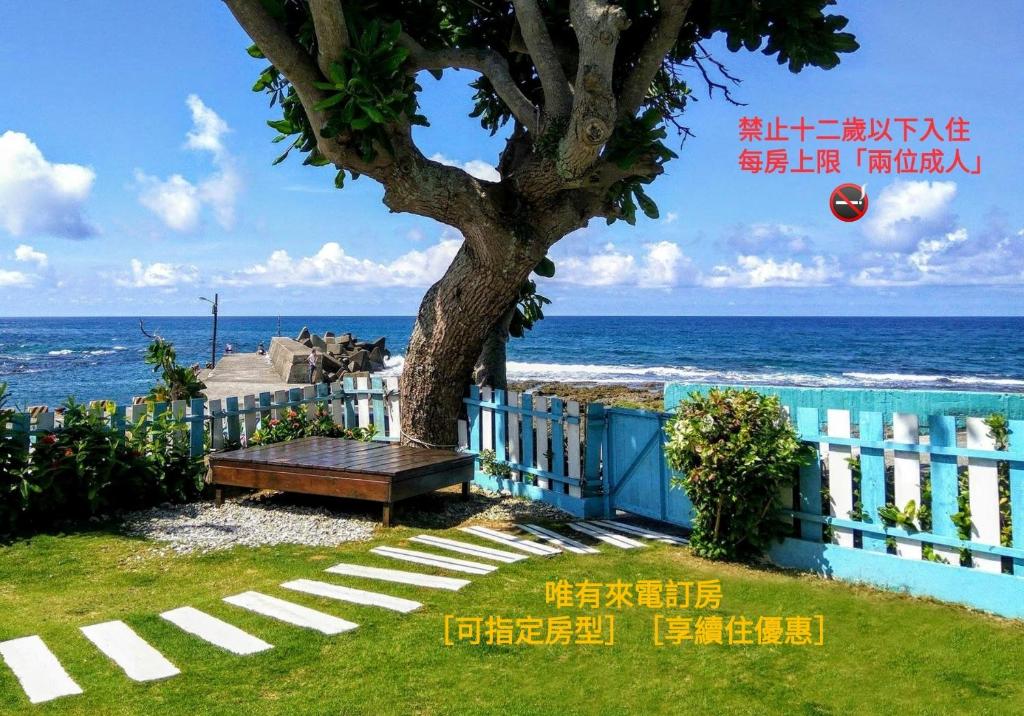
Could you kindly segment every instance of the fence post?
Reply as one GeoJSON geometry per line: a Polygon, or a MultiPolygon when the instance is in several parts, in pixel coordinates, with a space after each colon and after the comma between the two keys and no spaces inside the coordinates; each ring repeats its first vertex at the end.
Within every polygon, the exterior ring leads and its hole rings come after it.
{"type": "MultiPolygon", "coordinates": [[[[958,529],[950,517],[959,511],[958,496],[959,492],[957,458],[955,455],[931,454],[931,498],[932,532],[943,537],[960,538],[958,529]]],[[[929,441],[933,447],[956,447],[956,420],[954,416],[932,415],[929,418],[929,441]]],[[[937,555],[953,566],[960,566],[960,554],[958,549],[937,544],[934,548],[937,555]]]]}
{"type": "MultiPolygon", "coordinates": [[[[860,452],[861,477],[860,484],[862,521],[875,525],[880,524],[881,519],[878,510],[886,505],[885,486],[885,461],[883,449],[862,446],[860,452]]],[[[884,436],[883,415],[879,412],[870,412],[862,411],[859,416],[860,430],[860,440],[865,441],[882,441],[884,436]]],[[[864,532],[862,536],[862,544],[864,549],[877,552],[887,552],[886,538],[864,532]]]]}
{"type": "Polygon", "coordinates": [[[227,415],[227,438],[230,444],[237,447],[240,443],[241,437],[241,423],[239,415],[239,405],[237,397],[227,397],[225,400],[225,407],[227,415]]]}
{"type": "Polygon", "coordinates": [[[494,445],[496,460],[502,463],[506,462],[506,449],[507,437],[506,422],[507,412],[503,409],[506,404],[506,390],[498,389],[493,390],[493,402],[500,406],[494,410],[494,445]]]}
{"type": "MultiPolygon", "coordinates": [[[[527,392],[520,395],[520,401],[523,413],[520,420],[521,440],[521,452],[520,463],[529,468],[534,467],[534,420],[530,413],[533,409],[533,396],[527,392]]],[[[539,487],[539,480],[528,472],[521,473],[523,482],[527,483],[531,482],[539,487]]]]}
{"type": "Polygon", "coordinates": [[[605,468],[604,475],[602,475],[601,454],[601,449],[606,429],[606,417],[605,406],[600,403],[587,403],[586,408],[585,448],[583,478],[584,482],[585,494],[590,495],[596,494],[604,479],[607,475],[607,464],[605,468]]]}
{"type": "MultiPolygon", "coordinates": [[[[565,476],[565,470],[564,427],[562,422],[563,412],[563,400],[554,396],[550,401],[551,423],[551,457],[549,470],[557,476],[565,476]]],[[[566,493],[566,486],[564,482],[557,482],[549,479],[549,489],[555,489],[560,493],[566,493]]]]}
{"type": "Polygon", "coordinates": [[[30,438],[31,416],[27,413],[15,413],[12,417],[11,421],[12,429],[12,434],[15,444],[26,450],[30,448],[30,438]]]}
{"type": "Polygon", "coordinates": [[[190,453],[192,457],[199,457],[203,455],[205,451],[204,441],[205,433],[205,414],[204,416],[206,402],[204,398],[195,398],[191,400],[191,405],[189,421],[190,433],[190,453]]]}
{"type": "MultiPolygon", "coordinates": [[[[478,454],[481,448],[480,437],[480,421],[481,409],[479,405],[471,404],[467,406],[467,411],[469,435],[469,443],[470,451],[478,454]]],[[[480,389],[474,385],[470,387],[470,400],[475,401],[480,401],[480,389]]]]}
{"type": "Polygon", "coordinates": [[[374,376],[371,380],[372,398],[373,422],[375,429],[375,439],[382,439],[386,437],[385,407],[384,396],[384,388],[383,379],[374,376]]]}
{"type": "MultiPolygon", "coordinates": [[[[991,459],[968,457],[968,479],[969,501],[972,527],[971,536],[972,541],[995,545],[1000,545],[1000,523],[997,462],[991,459]]],[[[996,448],[989,427],[981,417],[968,417],[966,423],[968,448],[992,451],[996,448]]],[[[997,555],[973,552],[972,559],[975,568],[997,574],[1001,572],[1001,557],[997,555]]]]}
{"type": "MultiPolygon", "coordinates": [[[[1010,434],[1009,443],[1010,450],[1017,458],[1009,463],[1010,500],[1012,531],[1012,546],[1017,549],[1024,549],[1024,420],[1010,420],[1009,425],[1010,434]]],[[[1024,558],[1013,558],[1013,573],[1018,576],[1024,576],[1024,558]]]]}
{"type": "MultiPolygon", "coordinates": [[[[821,486],[822,487],[820,463],[817,448],[819,440],[820,428],[819,412],[817,408],[797,408],[797,427],[800,438],[807,442],[813,442],[816,450],[812,464],[800,468],[799,486],[800,490],[800,511],[809,514],[820,515],[822,506],[821,486]]],[[[804,519],[800,521],[801,539],[822,543],[822,524],[804,519]]]]}
{"type": "Polygon", "coordinates": [[[355,389],[355,384],[354,379],[347,375],[343,377],[343,391],[344,411],[344,426],[350,429],[358,426],[352,393],[355,389]]]}
{"type": "MultiPolygon", "coordinates": [[[[579,405],[577,401],[567,401],[566,406],[566,411],[568,418],[566,429],[567,434],[568,462],[568,476],[580,481],[581,477],[581,433],[579,421],[579,405]]],[[[577,484],[570,484],[568,488],[568,495],[578,498],[582,496],[581,485],[577,481],[577,484]]]]}
{"type": "Polygon", "coordinates": [[[209,402],[211,443],[211,449],[216,450],[222,449],[224,444],[224,423],[222,406],[220,399],[214,399],[209,402]]]}
{"type": "Polygon", "coordinates": [[[265,430],[272,414],[270,407],[272,403],[272,394],[266,391],[259,393],[258,400],[260,408],[260,424],[265,430]]]}

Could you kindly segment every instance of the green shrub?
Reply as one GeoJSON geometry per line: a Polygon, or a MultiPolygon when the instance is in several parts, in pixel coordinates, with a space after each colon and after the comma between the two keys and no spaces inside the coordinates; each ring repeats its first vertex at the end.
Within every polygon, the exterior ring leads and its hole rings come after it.
{"type": "Polygon", "coordinates": [[[0,383],[0,535],[13,530],[21,510],[22,494],[24,490],[23,478],[28,462],[28,452],[21,440],[16,440],[9,424],[13,420],[15,412],[7,407],[7,383],[0,383]]]}
{"type": "Polygon", "coordinates": [[[776,397],[765,396],[752,390],[713,389],[705,396],[695,392],[679,406],[677,414],[665,428],[669,438],[664,450],[669,464],[680,476],[672,478],[672,486],[684,488],[694,507],[691,546],[696,554],[713,559],[748,559],[764,554],[773,538],[783,535],[786,527],[777,517],[781,506],[781,491],[794,483],[799,467],[813,460],[814,448],[800,442],[776,397]]]}

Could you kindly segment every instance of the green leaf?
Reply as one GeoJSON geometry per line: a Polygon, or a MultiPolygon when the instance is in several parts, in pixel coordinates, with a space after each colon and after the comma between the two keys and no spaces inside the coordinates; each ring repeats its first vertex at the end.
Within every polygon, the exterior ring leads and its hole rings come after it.
{"type": "Polygon", "coordinates": [[[319,102],[314,106],[314,110],[321,111],[337,105],[348,97],[348,95],[344,93],[338,93],[319,102]]]}
{"type": "Polygon", "coordinates": [[[636,187],[633,192],[641,209],[648,218],[655,219],[659,218],[659,211],[655,202],[640,188],[636,187]]]}
{"type": "Polygon", "coordinates": [[[276,130],[282,134],[289,135],[294,134],[299,131],[289,120],[268,120],[267,125],[276,130]]]}
{"type": "Polygon", "coordinates": [[[247,52],[250,57],[261,59],[266,57],[265,56],[255,43],[247,48],[247,52]]]}
{"type": "Polygon", "coordinates": [[[534,273],[546,278],[552,278],[555,274],[555,264],[551,259],[545,256],[537,265],[534,269],[534,273]]]}
{"type": "Polygon", "coordinates": [[[334,184],[336,188],[341,189],[343,188],[345,179],[345,173],[344,169],[340,169],[337,173],[334,180],[334,184]]]}
{"type": "Polygon", "coordinates": [[[345,85],[348,80],[344,65],[337,62],[332,62],[329,68],[329,74],[330,78],[335,84],[338,87],[345,85]]]}

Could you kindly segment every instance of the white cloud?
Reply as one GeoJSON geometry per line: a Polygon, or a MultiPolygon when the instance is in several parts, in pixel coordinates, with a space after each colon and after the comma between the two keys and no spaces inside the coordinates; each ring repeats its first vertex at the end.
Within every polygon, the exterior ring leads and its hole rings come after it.
{"type": "Polygon", "coordinates": [[[131,276],[123,276],[117,279],[117,283],[122,286],[136,288],[146,288],[150,287],[165,288],[171,288],[180,284],[193,284],[199,279],[199,273],[198,268],[192,265],[156,262],[145,265],[138,259],[131,259],[131,276]]]}
{"type": "Polygon", "coordinates": [[[4,288],[11,287],[29,287],[33,282],[31,277],[23,272],[0,269],[0,287],[4,288]]]}
{"type": "Polygon", "coordinates": [[[230,130],[226,122],[203,102],[197,95],[191,93],[185,101],[191,112],[193,123],[193,129],[186,134],[186,146],[190,149],[211,151],[218,158],[226,151],[221,138],[230,130]]]}
{"type": "Polygon", "coordinates": [[[387,264],[349,255],[338,242],[327,242],[312,256],[294,258],[284,249],[273,251],[266,261],[235,272],[218,280],[235,285],[261,284],[281,287],[295,285],[308,286],[353,285],[371,287],[397,286],[410,287],[426,287],[437,281],[450,264],[462,242],[461,238],[442,237],[440,241],[424,250],[410,251],[387,264]]]}
{"type": "Polygon", "coordinates": [[[719,265],[703,278],[703,285],[713,288],[750,288],[787,286],[792,287],[823,286],[842,276],[835,260],[827,260],[822,256],[816,256],[808,263],[792,260],[779,260],[752,255],[737,256],[736,265],[719,265]]]}
{"type": "Polygon", "coordinates": [[[31,246],[26,244],[22,244],[16,247],[14,255],[17,261],[36,264],[38,268],[45,268],[48,264],[48,257],[45,253],[38,251],[31,246]]]}
{"type": "Polygon", "coordinates": [[[205,178],[195,182],[179,174],[163,179],[136,170],[135,176],[139,191],[139,201],[173,230],[183,232],[195,231],[202,222],[204,208],[208,208],[219,225],[226,229],[233,228],[235,220],[235,205],[243,183],[234,161],[223,143],[223,135],[230,131],[228,124],[193,93],[185,100],[192,114],[193,128],[187,133],[185,146],[193,150],[210,152],[217,171],[205,178]]]}
{"type": "Polygon", "coordinates": [[[726,245],[740,253],[748,254],[763,250],[784,250],[795,253],[806,251],[810,248],[810,240],[807,231],[801,227],[789,224],[760,222],[751,224],[738,224],[731,229],[725,240],[726,245]]]}
{"type": "Polygon", "coordinates": [[[429,158],[434,161],[450,166],[455,166],[461,168],[471,175],[479,179],[498,183],[501,179],[500,175],[494,165],[479,159],[475,159],[463,162],[447,157],[441,153],[435,153],[429,158]]]}
{"type": "Polygon", "coordinates": [[[49,162],[26,134],[7,130],[0,137],[0,225],[13,236],[50,234],[70,238],[83,238],[96,234],[96,229],[85,218],[84,205],[91,191],[95,178],[93,170],[82,165],[49,162]]]}
{"type": "Polygon", "coordinates": [[[662,222],[664,224],[670,224],[674,222],[678,219],[678,213],[670,211],[666,213],[666,214],[662,222]]]}
{"type": "Polygon", "coordinates": [[[639,257],[620,251],[611,243],[605,244],[600,251],[585,255],[572,255],[556,258],[556,279],[585,286],[601,287],[631,285],[646,288],[668,288],[690,280],[694,277],[692,263],[676,243],[666,241],[644,245],[645,253],[639,257]]]}
{"type": "Polygon", "coordinates": [[[950,207],[958,189],[954,181],[896,181],[882,190],[876,198],[869,195],[869,209],[863,221],[864,231],[873,245],[900,251],[912,250],[923,239],[945,233],[953,229],[954,218],[950,207]]]}

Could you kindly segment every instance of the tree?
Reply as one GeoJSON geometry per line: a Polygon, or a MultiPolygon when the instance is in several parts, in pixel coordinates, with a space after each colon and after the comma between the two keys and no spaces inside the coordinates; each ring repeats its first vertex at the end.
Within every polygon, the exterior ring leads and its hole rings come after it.
{"type": "Polygon", "coordinates": [[[668,126],[687,132],[679,120],[691,96],[689,77],[728,94],[726,69],[705,51],[702,41],[723,33],[730,51],[759,49],[796,73],[807,66],[834,68],[841,54],[858,48],[844,17],[823,12],[834,0],[582,0],[500,0],[356,2],[352,0],[224,0],[254,44],[248,53],[270,61],[252,89],[269,93],[282,118],[269,122],[289,148],[306,154],[305,164],[336,167],[335,185],[365,175],[383,184],[386,207],[427,217],[458,229],[465,240],[443,277],[425,292],[408,348],[401,382],[402,430],[407,442],[450,446],[456,444],[456,421],[463,393],[487,339],[513,326],[531,271],[550,272],[547,249],[594,218],[635,222],[637,210],[656,218],[658,208],[643,190],[676,154],[664,144],[668,126]],[[473,115],[492,134],[506,128],[507,139],[498,163],[500,182],[484,181],[425,157],[415,144],[412,127],[428,123],[418,112],[419,73],[461,69],[475,73],[473,115]]]}

